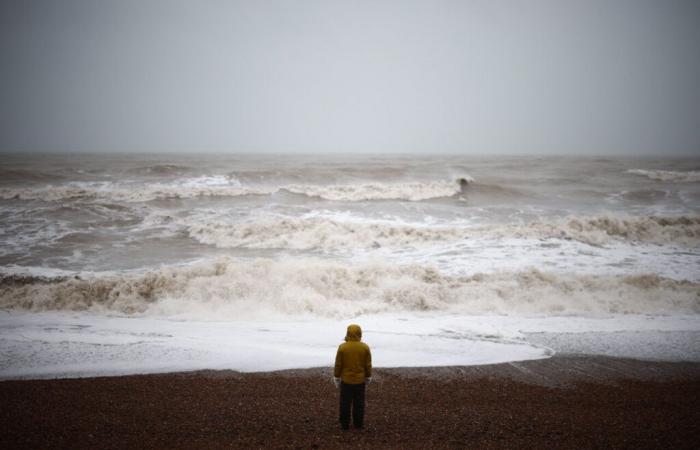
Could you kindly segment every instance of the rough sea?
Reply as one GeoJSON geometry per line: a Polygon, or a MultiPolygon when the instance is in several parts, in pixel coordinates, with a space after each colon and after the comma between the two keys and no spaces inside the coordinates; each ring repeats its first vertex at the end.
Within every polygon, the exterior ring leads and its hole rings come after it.
{"type": "Polygon", "coordinates": [[[377,367],[481,364],[551,357],[556,353],[606,355],[658,360],[700,361],[700,159],[580,158],[549,157],[259,156],[189,155],[1,155],[0,164],[0,378],[116,374],[202,369],[269,370],[330,365],[348,323],[360,323],[377,367]]]}

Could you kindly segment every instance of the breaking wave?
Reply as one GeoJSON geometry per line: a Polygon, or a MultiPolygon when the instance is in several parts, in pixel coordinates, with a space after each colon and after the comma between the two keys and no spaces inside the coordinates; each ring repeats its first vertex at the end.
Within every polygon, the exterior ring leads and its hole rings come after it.
{"type": "Polygon", "coordinates": [[[381,200],[399,200],[418,201],[443,197],[450,197],[459,193],[463,190],[460,179],[467,183],[474,181],[469,177],[464,177],[454,181],[445,181],[422,183],[418,182],[389,184],[381,183],[371,183],[348,185],[289,185],[282,188],[293,193],[335,201],[358,201],[381,200]]]}
{"type": "Polygon", "coordinates": [[[627,171],[627,173],[645,176],[653,180],[668,182],[700,182],[700,171],[677,171],[655,170],[632,169],[627,171]]]}
{"type": "Polygon", "coordinates": [[[74,185],[50,186],[39,188],[0,188],[0,198],[7,199],[58,201],[74,199],[131,202],[143,202],[167,199],[183,199],[201,197],[259,195],[269,194],[269,191],[231,185],[220,186],[214,185],[180,185],[154,184],[142,186],[122,187],[106,184],[102,186],[88,186],[73,184],[74,185]]]}
{"type": "Polygon", "coordinates": [[[193,171],[193,168],[185,165],[171,164],[153,164],[129,169],[127,173],[136,175],[147,176],[161,176],[182,175],[193,171]]]}
{"type": "Polygon", "coordinates": [[[302,185],[294,184],[277,187],[257,187],[241,185],[237,180],[220,176],[185,179],[175,183],[161,183],[130,185],[124,185],[106,182],[96,183],[74,183],[56,186],[0,188],[0,198],[7,199],[57,201],[72,199],[105,200],[128,202],[142,202],[165,199],[183,199],[201,197],[259,195],[270,195],[282,190],[297,194],[337,201],[399,200],[416,201],[452,196],[460,193],[471,180],[468,176],[452,181],[397,183],[374,183],[339,185],[302,185]]]}
{"type": "Polygon", "coordinates": [[[553,315],[644,314],[700,314],[700,284],[648,275],[614,277],[565,275],[545,273],[535,269],[510,273],[481,274],[465,277],[444,276],[433,268],[415,265],[403,266],[375,263],[353,266],[316,259],[239,261],[222,259],[193,266],[165,268],[138,275],[99,275],[49,276],[7,274],[0,276],[0,306],[7,309],[46,310],[90,310],[98,312],[112,311],[125,314],[218,320],[257,314],[312,315],[335,317],[386,312],[415,311],[445,311],[475,314],[542,314],[553,315]]]}
{"type": "MultiPolygon", "coordinates": [[[[661,217],[657,216],[637,217],[622,217],[601,216],[597,217],[572,218],[562,224],[534,223],[525,227],[516,227],[513,234],[517,236],[543,238],[558,238],[574,240],[593,245],[601,245],[613,240],[618,240],[655,243],[659,244],[672,243],[686,245],[696,245],[700,240],[700,216],[661,217]]],[[[505,225],[504,229],[513,228],[505,225]]]]}
{"type": "Polygon", "coordinates": [[[273,218],[266,220],[233,224],[209,219],[205,221],[187,220],[181,222],[190,236],[199,242],[223,248],[279,248],[300,250],[346,248],[390,247],[420,245],[425,243],[464,239],[505,238],[559,239],[573,240],[592,245],[602,245],[613,240],[656,243],[673,243],[683,245],[697,245],[700,241],[700,217],[651,217],[628,218],[602,216],[600,217],[573,218],[560,222],[535,222],[524,225],[504,225],[475,227],[398,225],[385,222],[354,222],[334,220],[325,218],[273,218]]]}
{"type": "Polygon", "coordinates": [[[322,218],[310,219],[288,217],[236,224],[212,221],[204,223],[190,222],[186,227],[188,234],[199,242],[223,248],[281,248],[301,250],[342,248],[355,247],[370,247],[408,245],[459,238],[461,234],[457,228],[435,228],[394,225],[387,223],[348,222],[322,218]]]}

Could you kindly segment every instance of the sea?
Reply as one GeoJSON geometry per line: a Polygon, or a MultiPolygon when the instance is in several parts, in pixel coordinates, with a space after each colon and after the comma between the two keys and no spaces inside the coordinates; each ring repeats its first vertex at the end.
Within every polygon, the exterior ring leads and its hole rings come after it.
{"type": "Polygon", "coordinates": [[[48,154],[0,155],[0,378],[73,377],[225,368],[247,372],[330,366],[349,323],[361,325],[376,367],[464,366],[549,358],[558,354],[582,354],[669,361],[700,361],[700,159],[370,155],[226,155],[194,154],[48,154]]]}

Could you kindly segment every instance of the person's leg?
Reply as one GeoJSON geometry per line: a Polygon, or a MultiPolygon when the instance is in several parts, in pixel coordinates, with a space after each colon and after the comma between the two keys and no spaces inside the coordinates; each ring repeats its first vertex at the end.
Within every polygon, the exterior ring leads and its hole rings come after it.
{"type": "Polygon", "coordinates": [[[365,383],[353,386],[355,390],[353,397],[353,409],[352,413],[353,419],[353,424],[355,428],[362,428],[363,426],[364,413],[365,401],[365,383]]]}
{"type": "Polygon", "coordinates": [[[351,385],[346,384],[341,381],[340,390],[340,410],[339,419],[342,429],[348,429],[349,425],[350,417],[350,410],[352,398],[351,385]]]}

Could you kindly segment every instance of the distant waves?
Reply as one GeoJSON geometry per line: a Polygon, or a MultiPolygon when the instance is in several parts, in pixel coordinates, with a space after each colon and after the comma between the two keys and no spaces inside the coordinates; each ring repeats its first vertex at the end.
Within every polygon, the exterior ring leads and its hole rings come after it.
{"type": "Polygon", "coordinates": [[[448,181],[389,183],[373,182],[354,184],[309,185],[293,184],[278,186],[245,186],[234,179],[221,176],[189,178],[170,182],[142,183],[129,184],[113,182],[74,182],[63,184],[34,187],[0,187],[0,199],[7,199],[57,201],[68,200],[107,200],[123,202],[143,202],[168,199],[182,199],[202,197],[234,197],[250,195],[269,195],[282,191],[329,200],[354,202],[378,200],[397,200],[416,201],[453,196],[461,193],[472,178],[465,175],[454,180],[448,181]]]}
{"type": "Polygon", "coordinates": [[[632,169],[627,171],[628,173],[638,175],[645,176],[653,180],[667,182],[700,182],[700,171],[679,171],[657,170],[632,169]]]}

